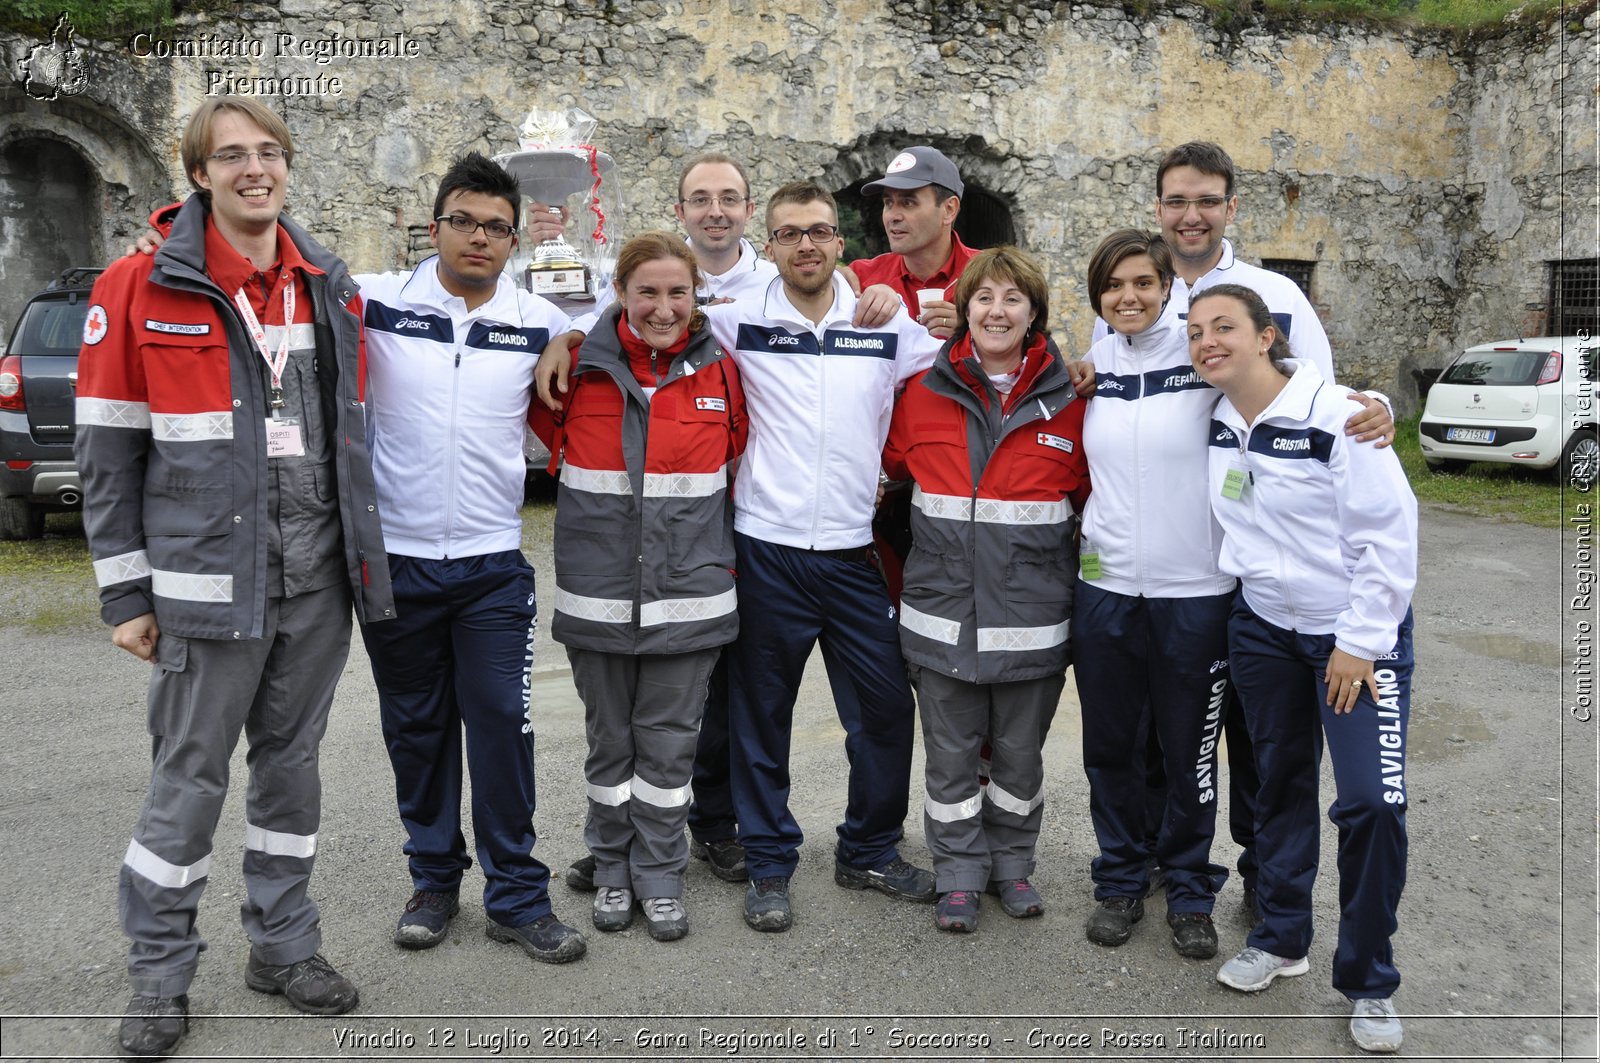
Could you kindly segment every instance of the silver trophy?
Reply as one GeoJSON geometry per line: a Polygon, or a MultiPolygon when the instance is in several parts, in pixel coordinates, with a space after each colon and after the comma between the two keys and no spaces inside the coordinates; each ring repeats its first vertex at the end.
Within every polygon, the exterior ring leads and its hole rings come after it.
{"type": "Polygon", "coordinates": [[[509,266],[521,285],[571,312],[587,312],[613,270],[617,248],[611,217],[621,211],[621,196],[613,158],[591,144],[598,122],[579,108],[560,110],[532,110],[518,133],[520,150],[495,158],[520,184],[529,225],[553,215],[561,220],[562,232],[525,250],[519,248],[509,266]]]}

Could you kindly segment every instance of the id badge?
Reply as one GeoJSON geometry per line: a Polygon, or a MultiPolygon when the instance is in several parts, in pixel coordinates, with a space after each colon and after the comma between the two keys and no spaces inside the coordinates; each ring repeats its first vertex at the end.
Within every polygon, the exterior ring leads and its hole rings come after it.
{"type": "Polygon", "coordinates": [[[1250,483],[1250,475],[1249,470],[1239,465],[1231,465],[1226,472],[1224,481],[1220,493],[1223,498],[1236,501],[1242,500],[1250,483]]]}
{"type": "Polygon", "coordinates": [[[1098,580],[1102,575],[1101,562],[1097,551],[1080,552],[1079,561],[1079,573],[1082,578],[1089,581],[1098,580]]]}
{"type": "Polygon", "coordinates": [[[266,418],[267,455],[269,459],[285,457],[304,456],[304,444],[298,420],[266,418]]]}

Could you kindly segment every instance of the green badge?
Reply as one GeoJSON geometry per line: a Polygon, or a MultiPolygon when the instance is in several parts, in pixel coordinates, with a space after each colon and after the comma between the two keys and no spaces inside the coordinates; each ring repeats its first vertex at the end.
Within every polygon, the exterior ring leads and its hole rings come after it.
{"type": "Polygon", "coordinates": [[[1096,580],[1103,576],[1098,552],[1085,552],[1080,555],[1080,575],[1086,580],[1096,580]]]}
{"type": "Polygon", "coordinates": [[[1228,468],[1221,490],[1221,497],[1237,501],[1242,499],[1249,480],[1248,471],[1238,466],[1228,468]]]}

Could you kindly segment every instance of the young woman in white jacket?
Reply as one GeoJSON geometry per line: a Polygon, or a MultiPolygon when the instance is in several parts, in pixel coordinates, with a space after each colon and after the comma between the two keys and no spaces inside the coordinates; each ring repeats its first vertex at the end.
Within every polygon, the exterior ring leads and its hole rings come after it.
{"type": "Polygon", "coordinates": [[[1219,970],[1218,981],[1244,992],[1263,991],[1275,977],[1304,974],[1312,935],[1311,899],[1319,852],[1318,777],[1324,743],[1332,759],[1337,795],[1328,815],[1338,829],[1340,917],[1332,984],[1354,1002],[1351,1036],[1366,1051],[1396,1051],[1403,1032],[1391,1000],[1399,981],[1390,943],[1407,868],[1405,741],[1412,673],[1411,595],[1416,581],[1417,505],[1395,453],[1352,444],[1340,431],[1348,411],[1347,390],[1323,379],[1309,364],[1293,362],[1259,295],[1242,286],[1218,285],[1191,298],[1186,329],[1192,362],[1201,376],[1224,393],[1210,428],[1208,481],[1211,507],[1224,532],[1220,566],[1242,584],[1228,623],[1230,667],[1243,704],[1261,778],[1257,810],[1258,900],[1265,920],[1250,933],[1246,948],[1219,970]]]}

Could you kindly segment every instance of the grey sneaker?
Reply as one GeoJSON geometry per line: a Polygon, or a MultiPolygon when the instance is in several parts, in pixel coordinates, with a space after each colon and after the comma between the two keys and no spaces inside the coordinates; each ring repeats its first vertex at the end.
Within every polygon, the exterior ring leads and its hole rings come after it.
{"type": "Polygon", "coordinates": [[[1041,915],[1043,911],[1042,897],[1026,878],[990,881],[986,890],[999,898],[1002,909],[1005,914],[1013,918],[1027,918],[1041,915]]]}
{"type": "Polygon", "coordinates": [[[893,897],[924,903],[932,903],[938,900],[934,874],[912,865],[898,856],[876,868],[868,869],[852,868],[836,858],[835,880],[838,885],[855,890],[873,889],[893,897]]]}
{"type": "Polygon", "coordinates": [[[285,965],[270,965],[251,948],[245,974],[246,987],[258,992],[284,995],[291,1005],[303,1012],[322,1015],[336,1015],[348,1012],[359,1004],[359,993],[351,982],[338,972],[318,953],[304,960],[285,965]]]}
{"type": "Polygon", "coordinates": [[[1350,1025],[1351,1036],[1358,1047],[1367,1052],[1395,1052],[1400,1049],[1403,1037],[1403,1029],[1391,998],[1379,999],[1358,999],[1353,1002],[1354,1007],[1350,1025]]]}
{"type": "Polygon", "coordinates": [[[647,929],[652,939],[659,941],[671,941],[684,937],[688,931],[688,920],[686,911],[680,898],[674,897],[643,898],[641,905],[645,913],[647,929]]]}
{"type": "Polygon", "coordinates": [[[1298,976],[1307,973],[1309,966],[1307,958],[1289,959],[1271,954],[1254,947],[1247,947],[1219,969],[1217,977],[1219,982],[1244,992],[1258,992],[1267,988],[1274,979],[1280,976],[1298,976]]]}
{"type": "Polygon", "coordinates": [[[596,929],[607,932],[621,931],[630,926],[633,920],[634,898],[632,891],[626,888],[610,887],[597,887],[594,897],[592,921],[596,929]]]}
{"type": "Polygon", "coordinates": [[[1101,900],[1086,922],[1086,935],[1091,942],[1108,947],[1117,947],[1128,941],[1131,936],[1133,925],[1144,917],[1143,899],[1138,897],[1116,896],[1101,900]]]}
{"type": "Polygon", "coordinates": [[[434,947],[444,940],[449,923],[459,912],[458,892],[441,892],[417,890],[407,903],[392,937],[396,944],[409,949],[425,949],[434,947]]]}
{"type": "Polygon", "coordinates": [[[747,889],[744,904],[744,919],[751,928],[759,931],[778,932],[786,931],[793,922],[789,894],[789,879],[780,877],[770,877],[751,881],[747,889]]]}
{"type": "Polygon", "coordinates": [[[586,951],[586,941],[579,931],[564,924],[552,913],[542,916],[523,926],[511,927],[500,924],[491,919],[487,921],[485,929],[487,938],[499,942],[517,944],[532,958],[541,962],[556,964],[570,962],[583,956],[586,951]]]}
{"type": "Polygon", "coordinates": [[[175,1049],[188,1027],[189,1003],[186,995],[164,998],[136,995],[130,999],[119,1029],[119,1042],[123,1055],[135,1058],[155,1060],[167,1058],[175,1049]]]}

